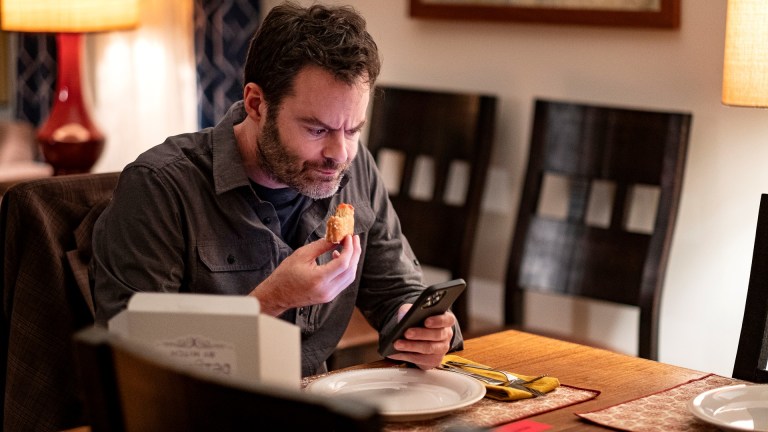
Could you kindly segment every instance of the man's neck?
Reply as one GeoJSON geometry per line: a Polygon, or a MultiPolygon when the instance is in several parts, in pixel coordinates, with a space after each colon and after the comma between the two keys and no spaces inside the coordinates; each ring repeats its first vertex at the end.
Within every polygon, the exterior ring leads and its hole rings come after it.
{"type": "Polygon", "coordinates": [[[260,185],[272,189],[277,189],[287,187],[287,185],[278,182],[268,175],[259,162],[259,157],[257,131],[254,123],[247,118],[242,122],[234,125],[234,133],[237,144],[243,163],[246,174],[251,180],[260,185]]]}

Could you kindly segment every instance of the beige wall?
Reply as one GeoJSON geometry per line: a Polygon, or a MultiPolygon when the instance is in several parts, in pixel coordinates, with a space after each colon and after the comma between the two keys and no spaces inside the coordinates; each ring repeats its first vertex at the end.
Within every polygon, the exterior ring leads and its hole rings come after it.
{"type": "MultiPolygon", "coordinates": [[[[407,0],[348,0],[366,16],[384,57],[380,83],[493,93],[500,98],[493,164],[476,248],[475,271],[470,279],[471,305],[476,314],[499,321],[501,313],[501,290],[505,264],[526,156],[532,104],[536,96],[655,109],[685,110],[694,114],[683,193],[662,302],[660,360],[730,376],[737,343],[749,271],[755,224],[760,194],[768,191],[768,111],[721,106],[720,100],[725,0],[683,0],[682,24],[679,30],[621,29],[511,23],[489,23],[414,20],[407,16],[407,0]]],[[[616,349],[634,353],[637,312],[627,309],[538,297],[531,300],[538,313],[534,324],[587,331],[592,336],[606,336],[616,349]]],[[[146,148],[160,142],[162,138],[145,139],[136,132],[113,133],[109,120],[122,118],[121,104],[97,103],[96,116],[111,135],[108,153],[96,168],[97,172],[119,169],[146,148]]],[[[277,4],[278,0],[262,0],[264,11],[277,4]]],[[[156,123],[178,131],[165,120],[156,123]]]]}
{"type": "MultiPolygon", "coordinates": [[[[737,343],[750,265],[754,229],[760,194],[768,191],[768,111],[721,106],[720,100],[726,0],[682,1],[682,26],[677,30],[599,28],[552,25],[415,20],[408,17],[406,0],[352,0],[348,1],[366,16],[383,55],[381,83],[494,93],[501,97],[493,164],[476,251],[475,270],[469,284],[473,287],[472,309],[497,320],[501,313],[499,300],[506,256],[526,157],[532,102],[536,96],[640,107],[689,111],[694,115],[682,199],[662,301],[660,360],[730,376],[737,343]]],[[[536,298],[539,325],[585,328],[591,335],[605,335],[617,349],[634,353],[636,311],[591,304],[584,305],[547,298],[536,298]],[[603,319],[585,317],[591,310],[601,310],[603,319]]],[[[273,0],[262,1],[265,11],[280,2],[273,0]]]]}

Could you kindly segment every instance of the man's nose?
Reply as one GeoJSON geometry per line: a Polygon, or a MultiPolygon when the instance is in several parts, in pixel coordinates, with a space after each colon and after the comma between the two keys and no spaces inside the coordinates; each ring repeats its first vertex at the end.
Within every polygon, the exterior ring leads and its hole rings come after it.
{"type": "Polygon", "coordinates": [[[346,146],[346,141],[343,132],[339,131],[335,131],[329,135],[323,151],[323,156],[326,158],[331,159],[339,163],[343,163],[347,160],[348,154],[346,146]]]}

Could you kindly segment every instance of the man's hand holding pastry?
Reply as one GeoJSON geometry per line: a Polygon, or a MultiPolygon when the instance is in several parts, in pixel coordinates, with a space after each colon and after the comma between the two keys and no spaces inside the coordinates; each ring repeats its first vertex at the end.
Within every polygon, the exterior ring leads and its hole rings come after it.
{"type": "Polygon", "coordinates": [[[340,292],[354,282],[361,253],[360,238],[354,233],[354,210],[350,204],[340,204],[335,215],[328,219],[329,235],[297,249],[281,263],[269,276],[249,294],[259,299],[262,311],[266,314],[276,316],[292,308],[327,303],[336,298],[340,292]],[[317,265],[317,258],[331,251],[334,257],[329,263],[317,265]],[[330,228],[333,223],[333,229],[332,234],[330,228]]]}

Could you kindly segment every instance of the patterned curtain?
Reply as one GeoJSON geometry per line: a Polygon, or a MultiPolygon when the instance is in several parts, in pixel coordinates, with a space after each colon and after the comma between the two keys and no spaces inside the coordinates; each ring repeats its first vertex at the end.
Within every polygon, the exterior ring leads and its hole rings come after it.
{"type": "Polygon", "coordinates": [[[224,115],[231,104],[242,99],[242,73],[250,39],[260,23],[260,11],[259,0],[195,0],[195,50],[197,74],[199,122],[201,128],[213,126],[224,115]]]}
{"type": "Polygon", "coordinates": [[[16,65],[16,89],[14,115],[16,119],[27,121],[38,126],[47,118],[51,107],[54,93],[57,70],[56,57],[56,44],[55,35],[49,34],[38,34],[18,33],[14,39],[18,55],[16,65]]]}

